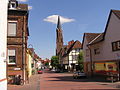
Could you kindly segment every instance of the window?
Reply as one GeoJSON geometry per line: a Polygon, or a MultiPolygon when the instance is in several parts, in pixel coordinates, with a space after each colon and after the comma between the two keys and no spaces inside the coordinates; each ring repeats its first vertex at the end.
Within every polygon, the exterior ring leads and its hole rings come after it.
{"type": "Polygon", "coordinates": [[[112,49],[113,51],[117,51],[120,50],[120,41],[115,41],[117,42],[112,42],[112,49]]]}
{"type": "Polygon", "coordinates": [[[73,61],[77,60],[78,56],[76,55],[72,55],[72,59],[73,61]]]}
{"type": "Polygon", "coordinates": [[[114,41],[112,44],[112,50],[115,51],[117,50],[116,43],[114,41]]]}
{"type": "Polygon", "coordinates": [[[99,48],[95,48],[94,50],[94,54],[100,54],[100,52],[99,48]]]}
{"type": "Polygon", "coordinates": [[[11,49],[11,51],[9,48],[8,53],[8,64],[16,64],[16,56],[15,49],[11,49]]]}
{"type": "Polygon", "coordinates": [[[8,36],[16,36],[17,23],[18,22],[8,22],[8,36]]]}
{"type": "Polygon", "coordinates": [[[16,3],[15,2],[11,2],[10,5],[10,9],[15,9],[16,7],[16,3]]]}
{"type": "Polygon", "coordinates": [[[118,41],[117,44],[117,49],[120,49],[120,41],[118,41]]]}

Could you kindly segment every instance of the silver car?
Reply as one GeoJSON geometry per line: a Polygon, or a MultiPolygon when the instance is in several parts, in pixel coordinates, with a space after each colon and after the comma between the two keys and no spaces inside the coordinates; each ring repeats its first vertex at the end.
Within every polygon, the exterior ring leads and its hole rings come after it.
{"type": "Polygon", "coordinates": [[[73,73],[73,78],[76,79],[82,77],[86,77],[86,74],[83,72],[81,72],[77,71],[73,73]]]}

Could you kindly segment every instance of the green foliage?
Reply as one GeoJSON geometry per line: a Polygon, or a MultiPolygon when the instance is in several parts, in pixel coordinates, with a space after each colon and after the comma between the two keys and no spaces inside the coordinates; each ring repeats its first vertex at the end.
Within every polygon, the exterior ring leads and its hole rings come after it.
{"type": "Polygon", "coordinates": [[[81,50],[78,56],[78,64],[83,62],[83,52],[81,50]]]}
{"type": "Polygon", "coordinates": [[[82,71],[83,71],[84,66],[83,63],[83,52],[81,50],[78,56],[78,60],[79,70],[82,71]]]}
{"type": "Polygon", "coordinates": [[[49,66],[49,62],[47,62],[46,61],[45,66],[49,66]]]}
{"type": "Polygon", "coordinates": [[[35,73],[35,70],[32,70],[32,75],[36,74],[35,73]]]}
{"type": "Polygon", "coordinates": [[[57,68],[59,64],[58,56],[52,56],[51,59],[51,65],[52,67],[56,67],[57,68]]]}

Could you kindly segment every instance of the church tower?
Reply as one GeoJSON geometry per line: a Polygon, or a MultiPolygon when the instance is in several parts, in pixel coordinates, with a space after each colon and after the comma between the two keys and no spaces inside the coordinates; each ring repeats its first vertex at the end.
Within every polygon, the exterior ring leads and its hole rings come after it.
{"type": "Polygon", "coordinates": [[[61,26],[60,20],[60,16],[58,16],[58,20],[56,32],[56,53],[57,57],[60,50],[63,46],[63,38],[61,26]]]}

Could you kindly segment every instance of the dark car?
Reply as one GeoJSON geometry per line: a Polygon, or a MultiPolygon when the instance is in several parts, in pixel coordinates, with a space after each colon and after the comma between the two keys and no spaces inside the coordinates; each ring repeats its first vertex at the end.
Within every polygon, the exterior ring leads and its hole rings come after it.
{"type": "Polygon", "coordinates": [[[83,72],[81,72],[77,71],[73,73],[73,78],[75,79],[83,77],[86,77],[86,74],[83,72]]]}
{"type": "Polygon", "coordinates": [[[40,68],[38,71],[38,74],[42,74],[43,72],[40,68]]]}

